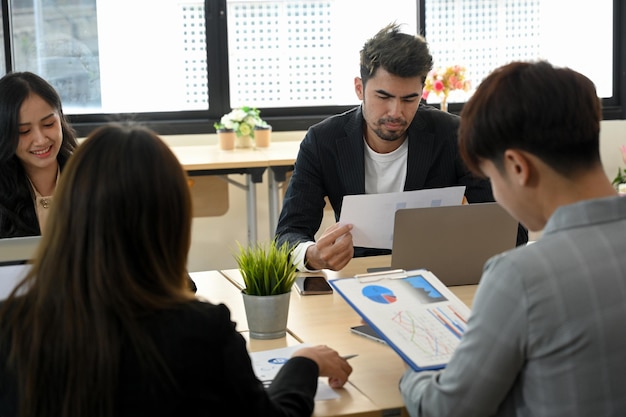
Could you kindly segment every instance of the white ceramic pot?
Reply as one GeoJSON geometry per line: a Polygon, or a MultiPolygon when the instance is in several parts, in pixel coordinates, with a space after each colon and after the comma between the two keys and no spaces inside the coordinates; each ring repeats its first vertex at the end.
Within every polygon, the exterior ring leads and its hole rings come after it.
{"type": "Polygon", "coordinates": [[[237,148],[251,148],[252,146],[252,138],[249,136],[238,136],[236,137],[235,146],[237,148]]]}

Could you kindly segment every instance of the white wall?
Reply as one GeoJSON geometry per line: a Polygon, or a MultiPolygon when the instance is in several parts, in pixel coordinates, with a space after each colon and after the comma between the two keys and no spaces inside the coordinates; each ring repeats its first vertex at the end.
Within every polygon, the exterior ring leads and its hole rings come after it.
{"type": "MultiPolygon", "coordinates": [[[[237,242],[245,243],[247,240],[245,191],[229,184],[230,208],[224,216],[195,218],[193,225],[192,247],[190,252],[189,265],[189,270],[193,271],[236,268],[232,254],[237,242]]],[[[601,129],[601,156],[608,177],[612,180],[616,173],[618,167],[626,167],[621,155],[619,146],[626,143],[626,119],[616,121],[603,121],[601,129]]],[[[258,240],[267,241],[272,237],[269,232],[267,179],[265,175],[263,183],[257,185],[257,202],[258,240]]],[[[191,145],[203,143],[217,144],[216,135],[184,135],[163,137],[171,144],[180,145],[186,144],[191,145]]],[[[306,132],[273,132],[273,141],[294,140],[301,140],[306,132]]],[[[322,226],[322,230],[334,222],[332,211],[327,211],[322,226]]],[[[243,180],[243,176],[233,175],[232,179],[243,180]]],[[[534,233],[531,238],[538,238],[541,233],[534,233]]]]}

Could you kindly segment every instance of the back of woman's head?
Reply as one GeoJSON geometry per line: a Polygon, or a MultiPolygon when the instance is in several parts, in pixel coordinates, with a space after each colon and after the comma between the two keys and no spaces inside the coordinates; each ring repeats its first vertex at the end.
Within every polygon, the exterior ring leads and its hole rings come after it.
{"type": "MultiPolygon", "coordinates": [[[[191,232],[191,201],[185,174],[177,159],[166,144],[155,134],[146,128],[110,125],[96,130],[79,146],[66,167],[55,195],[55,204],[49,218],[47,232],[43,239],[37,275],[41,276],[51,270],[70,285],[93,298],[102,297],[105,302],[120,302],[128,307],[158,307],[172,299],[173,294],[181,294],[187,285],[186,264],[191,232]]],[[[39,286],[47,285],[38,278],[39,286]]],[[[50,279],[49,285],[59,285],[50,279]]]]}
{"type": "Polygon", "coordinates": [[[167,378],[168,370],[141,320],[141,316],[173,307],[194,298],[188,287],[186,268],[187,253],[190,245],[191,201],[186,177],[177,159],[165,143],[146,128],[110,125],[97,129],[76,149],[60,179],[46,229],[28,276],[0,307],[0,350],[7,349],[9,367],[16,377],[20,416],[53,416],[60,415],[105,417],[115,415],[116,398],[123,352],[134,351],[141,363],[142,371],[159,378],[167,378]]]}
{"type": "Polygon", "coordinates": [[[63,140],[58,159],[64,164],[77,144],[74,132],[65,118],[63,113],[61,99],[54,87],[41,77],[31,72],[14,72],[5,75],[0,80],[0,127],[0,163],[8,161],[14,156],[19,140],[19,123],[20,109],[24,101],[32,94],[39,96],[57,112],[61,121],[63,140]]]}

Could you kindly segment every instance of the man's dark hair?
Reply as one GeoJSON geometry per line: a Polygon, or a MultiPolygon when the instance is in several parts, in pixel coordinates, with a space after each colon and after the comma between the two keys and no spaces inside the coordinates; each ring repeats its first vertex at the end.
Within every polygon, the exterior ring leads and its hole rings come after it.
{"type": "Polygon", "coordinates": [[[364,86],[368,79],[374,76],[377,70],[382,67],[391,74],[404,78],[420,76],[424,82],[428,73],[433,67],[432,57],[429,52],[426,40],[422,36],[400,33],[398,24],[392,23],[382,29],[372,38],[367,41],[360,52],[360,75],[364,86]]]}
{"type": "Polygon", "coordinates": [[[558,68],[545,61],[533,62],[513,62],[497,69],[484,79],[462,110],[459,132],[459,148],[465,163],[475,173],[480,174],[479,164],[484,160],[490,160],[497,168],[502,168],[504,151],[508,149],[522,150],[533,154],[562,175],[571,175],[580,170],[584,170],[600,164],[599,143],[600,122],[602,118],[601,103],[592,80],[569,68],[558,68]]]}

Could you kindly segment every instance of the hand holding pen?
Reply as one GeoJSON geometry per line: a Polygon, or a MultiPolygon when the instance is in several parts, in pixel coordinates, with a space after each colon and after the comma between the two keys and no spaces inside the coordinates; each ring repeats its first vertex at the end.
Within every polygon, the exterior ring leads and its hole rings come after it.
{"type": "Polygon", "coordinates": [[[300,348],[291,357],[300,356],[309,358],[313,360],[318,364],[319,370],[319,376],[327,376],[329,385],[333,388],[341,388],[347,381],[349,376],[352,372],[352,367],[345,358],[340,356],[335,350],[324,345],[300,348]]]}

